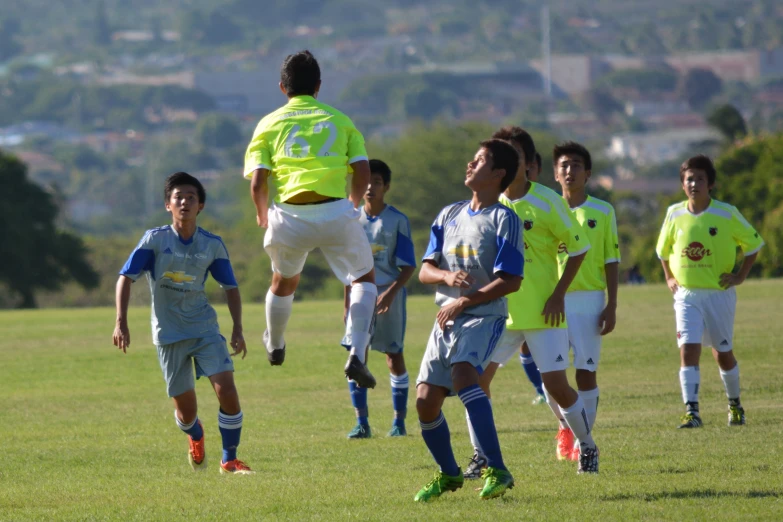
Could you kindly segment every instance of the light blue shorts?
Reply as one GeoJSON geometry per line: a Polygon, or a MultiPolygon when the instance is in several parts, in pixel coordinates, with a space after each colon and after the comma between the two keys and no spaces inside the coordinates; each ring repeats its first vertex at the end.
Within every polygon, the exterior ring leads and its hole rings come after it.
{"type": "MultiPolygon", "coordinates": [[[[395,354],[403,352],[407,316],[406,309],[407,294],[404,287],[396,295],[387,312],[383,314],[375,314],[374,325],[371,331],[372,335],[370,346],[372,350],[384,353],[395,354]]],[[[347,322],[345,334],[340,344],[350,350],[351,344],[350,321],[347,322]]],[[[377,288],[380,296],[389,286],[381,286],[377,288]]]]}
{"type": "Polygon", "coordinates": [[[176,397],[194,388],[195,384],[193,367],[195,363],[195,377],[209,376],[228,371],[235,371],[227,346],[225,338],[219,334],[209,337],[185,340],[170,344],[157,346],[159,361],[167,387],[168,397],[176,397]]]}

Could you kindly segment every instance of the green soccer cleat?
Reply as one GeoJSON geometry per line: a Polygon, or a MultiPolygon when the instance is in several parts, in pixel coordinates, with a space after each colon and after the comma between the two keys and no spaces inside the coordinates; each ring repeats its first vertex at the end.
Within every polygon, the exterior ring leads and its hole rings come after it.
{"type": "Polygon", "coordinates": [[[729,405],[728,422],[728,426],[740,426],[746,424],[745,415],[744,409],[740,406],[729,405]]]}
{"type": "Polygon", "coordinates": [[[403,437],[407,436],[407,432],[405,426],[400,426],[394,425],[396,426],[392,426],[391,430],[386,434],[390,437],[403,437]]]}
{"type": "Polygon", "coordinates": [[[697,428],[702,426],[702,421],[700,417],[697,413],[689,412],[681,417],[681,424],[677,429],[684,429],[697,428]]]}
{"type": "Polygon", "coordinates": [[[368,425],[357,424],[351,431],[347,436],[348,439],[369,439],[372,435],[370,426],[368,425]]]}
{"type": "Polygon", "coordinates": [[[424,486],[414,497],[414,501],[419,502],[428,502],[436,499],[444,493],[448,491],[455,491],[463,486],[464,482],[464,478],[461,472],[458,476],[450,476],[445,474],[440,470],[436,472],[434,479],[424,486]]]}
{"type": "Polygon", "coordinates": [[[532,405],[537,405],[546,404],[546,398],[544,395],[538,394],[536,396],[531,402],[532,405]]]}
{"type": "Polygon", "coordinates": [[[482,490],[479,495],[481,499],[490,499],[502,496],[509,489],[514,488],[514,480],[509,471],[491,467],[482,470],[482,478],[485,482],[482,490]]]}

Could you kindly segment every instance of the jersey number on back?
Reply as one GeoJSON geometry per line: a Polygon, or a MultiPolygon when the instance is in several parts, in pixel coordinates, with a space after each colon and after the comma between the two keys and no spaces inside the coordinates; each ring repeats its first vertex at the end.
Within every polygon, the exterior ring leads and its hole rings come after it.
{"type": "MultiPolygon", "coordinates": [[[[310,145],[305,138],[299,135],[301,129],[300,125],[294,125],[288,134],[285,141],[285,156],[295,158],[303,158],[309,155],[310,149],[310,145]]],[[[337,138],[337,130],[334,124],[329,121],[324,121],[316,124],[312,129],[314,134],[319,134],[326,129],[328,134],[325,142],[319,150],[316,156],[330,156],[330,150],[337,138]]]]}

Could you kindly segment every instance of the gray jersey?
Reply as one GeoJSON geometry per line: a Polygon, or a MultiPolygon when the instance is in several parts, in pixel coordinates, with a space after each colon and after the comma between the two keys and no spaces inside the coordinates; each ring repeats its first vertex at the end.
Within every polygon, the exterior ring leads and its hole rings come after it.
{"type": "Polygon", "coordinates": [[[165,345],[189,339],[201,338],[219,334],[216,311],[209,304],[204,290],[204,286],[208,273],[226,290],[237,286],[226,248],[220,237],[209,233],[200,228],[188,241],[183,241],[170,225],[147,231],[119,273],[135,281],[145,272],[147,276],[152,294],[152,326],[153,342],[157,345],[165,345]]]}
{"type": "Polygon", "coordinates": [[[362,206],[360,220],[371,246],[374,260],[374,266],[376,273],[375,278],[377,286],[387,286],[396,280],[399,276],[401,266],[416,266],[413,244],[411,238],[410,225],[407,217],[391,205],[387,205],[379,215],[373,218],[369,217],[362,206]]]}
{"type": "MultiPolygon", "coordinates": [[[[456,288],[441,284],[436,287],[436,304],[442,306],[459,297],[473,293],[496,279],[498,271],[522,277],[524,263],[521,221],[513,211],[499,203],[475,212],[470,209],[469,200],[446,206],[438,216],[432,226],[429,245],[423,261],[430,260],[435,262],[441,270],[455,271],[466,270],[475,280],[471,288],[456,288]]],[[[474,315],[507,315],[505,297],[464,309],[464,313],[474,315]]]]}

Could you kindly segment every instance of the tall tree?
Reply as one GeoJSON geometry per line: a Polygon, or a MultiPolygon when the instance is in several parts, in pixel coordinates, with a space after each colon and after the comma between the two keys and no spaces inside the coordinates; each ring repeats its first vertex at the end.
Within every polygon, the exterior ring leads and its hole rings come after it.
{"type": "Polygon", "coordinates": [[[15,157],[0,151],[0,280],[19,300],[19,306],[23,308],[36,308],[35,290],[58,290],[63,284],[72,280],[86,288],[95,288],[99,282],[99,276],[86,260],[87,252],[82,240],[73,234],[60,230],[56,226],[58,210],[53,197],[41,187],[28,179],[26,166],[15,157]]]}
{"type": "Polygon", "coordinates": [[[702,68],[695,68],[689,70],[682,78],[680,89],[682,95],[693,109],[700,110],[715,96],[721,92],[723,88],[722,80],[711,70],[702,68]]]}
{"type": "Polygon", "coordinates": [[[103,46],[111,44],[111,40],[112,34],[108,19],[105,0],[98,1],[94,23],[93,34],[94,43],[98,45],[103,46]]]}
{"type": "Polygon", "coordinates": [[[717,107],[707,115],[707,121],[711,126],[715,128],[729,141],[733,141],[747,136],[747,127],[744,118],[736,108],[730,104],[724,104],[717,107]]]}

